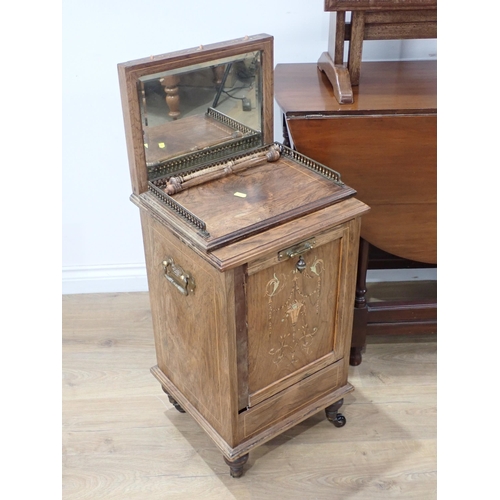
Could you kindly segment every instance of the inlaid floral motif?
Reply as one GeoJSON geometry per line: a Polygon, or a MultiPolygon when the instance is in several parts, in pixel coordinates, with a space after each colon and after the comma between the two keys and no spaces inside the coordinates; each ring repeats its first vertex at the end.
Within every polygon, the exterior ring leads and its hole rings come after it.
{"type": "Polygon", "coordinates": [[[298,362],[297,356],[299,351],[308,354],[318,331],[319,309],[320,298],[322,289],[322,275],[324,271],[324,260],[315,258],[312,264],[301,273],[295,267],[288,275],[282,274],[278,276],[274,273],[273,278],[266,284],[266,295],[268,299],[268,337],[271,342],[273,335],[273,321],[281,317],[281,323],[287,323],[286,333],[279,335],[278,345],[273,346],[269,351],[274,363],[279,365],[286,360],[293,366],[298,362]],[[308,284],[316,284],[311,291],[307,292],[308,284]],[[285,299],[283,294],[287,294],[285,299]]]}

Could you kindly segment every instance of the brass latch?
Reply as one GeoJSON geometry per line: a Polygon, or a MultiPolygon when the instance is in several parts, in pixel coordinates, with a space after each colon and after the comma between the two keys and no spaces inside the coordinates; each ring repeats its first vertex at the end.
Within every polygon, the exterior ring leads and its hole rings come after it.
{"type": "Polygon", "coordinates": [[[302,242],[294,246],[288,248],[279,252],[278,253],[278,260],[283,260],[291,258],[299,255],[299,256],[310,250],[314,247],[315,243],[315,239],[313,237],[312,239],[302,242]]]}
{"type": "Polygon", "coordinates": [[[195,283],[194,279],[189,272],[184,271],[183,268],[175,264],[173,258],[170,257],[165,259],[162,263],[164,269],[165,277],[176,289],[184,295],[189,295],[189,293],[194,293],[195,287],[195,283]]]}

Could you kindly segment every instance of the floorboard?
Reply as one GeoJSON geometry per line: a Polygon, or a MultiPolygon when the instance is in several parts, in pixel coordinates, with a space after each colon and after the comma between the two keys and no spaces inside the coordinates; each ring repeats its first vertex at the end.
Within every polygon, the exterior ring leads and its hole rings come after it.
{"type": "Polygon", "coordinates": [[[309,499],[352,500],[403,499],[427,500],[436,499],[437,480],[436,435],[436,336],[408,338],[370,336],[361,366],[350,368],[350,380],[356,390],[346,397],[342,411],[348,420],[345,427],[337,429],[326,420],[322,411],[251,452],[243,478],[232,479],[220,453],[211,440],[192,418],[175,410],[149,371],[155,360],[149,299],[146,293],[63,295],[63,379],[62,478],[64,499],[217,499],[309,499]]]}

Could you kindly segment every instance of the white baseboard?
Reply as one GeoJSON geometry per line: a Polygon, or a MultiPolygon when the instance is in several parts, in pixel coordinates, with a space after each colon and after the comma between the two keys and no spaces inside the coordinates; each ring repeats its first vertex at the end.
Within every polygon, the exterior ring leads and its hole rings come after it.
{"type": "Polygon", "coordinates": [[[145,264],[127,264],[123,265],[89,266],[82,266],[66,267],[62,269],[62,294],[108,293],[148,291],[147,277],[145,264]]]}
{"type": "MultiPolygon", "coordinates": [[[[62,294],[109,293],[148,291],[147,277],[145,264],[128,264],[124,265],[84,266],[65,267],[62,271],[62,294]]],[[[435,268],[427,269],[369,270],[367,274],[367,282],[437,280],[437,273],[435,268]]]]}

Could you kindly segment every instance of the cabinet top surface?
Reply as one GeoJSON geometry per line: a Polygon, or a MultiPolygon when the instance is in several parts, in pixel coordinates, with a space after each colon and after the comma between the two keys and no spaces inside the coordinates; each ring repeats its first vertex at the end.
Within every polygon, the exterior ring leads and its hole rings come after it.
{"type": "Polygon", "coordinates": [[[216,163],[212,166],[178,177],[164,177],[152,182],[150,194],[156,196],[168,209],[167,225],[176,227],[183,232],[185,238],[204,251],[210,251],[311,213],[355,195],[354,190],[342,183],[337,172],[281,145],[276,144],[256,149],[246,154],[216,163]]]}
{"type": "Polygon", "coordinates": [[[331,114],[366,114],[379,111],[399,113],[412,112],[422,112],[435,113],[437,106],[437,61],[398,61],[394,62],[362,62],[359,87],[353,87],[354,104],[339,104],[334,96],[331,84],[326,76],[317,67],[316,63],[278,64],[275,70],[275,97],[282,111],[288,114],[326,113],[331,114]]]}

